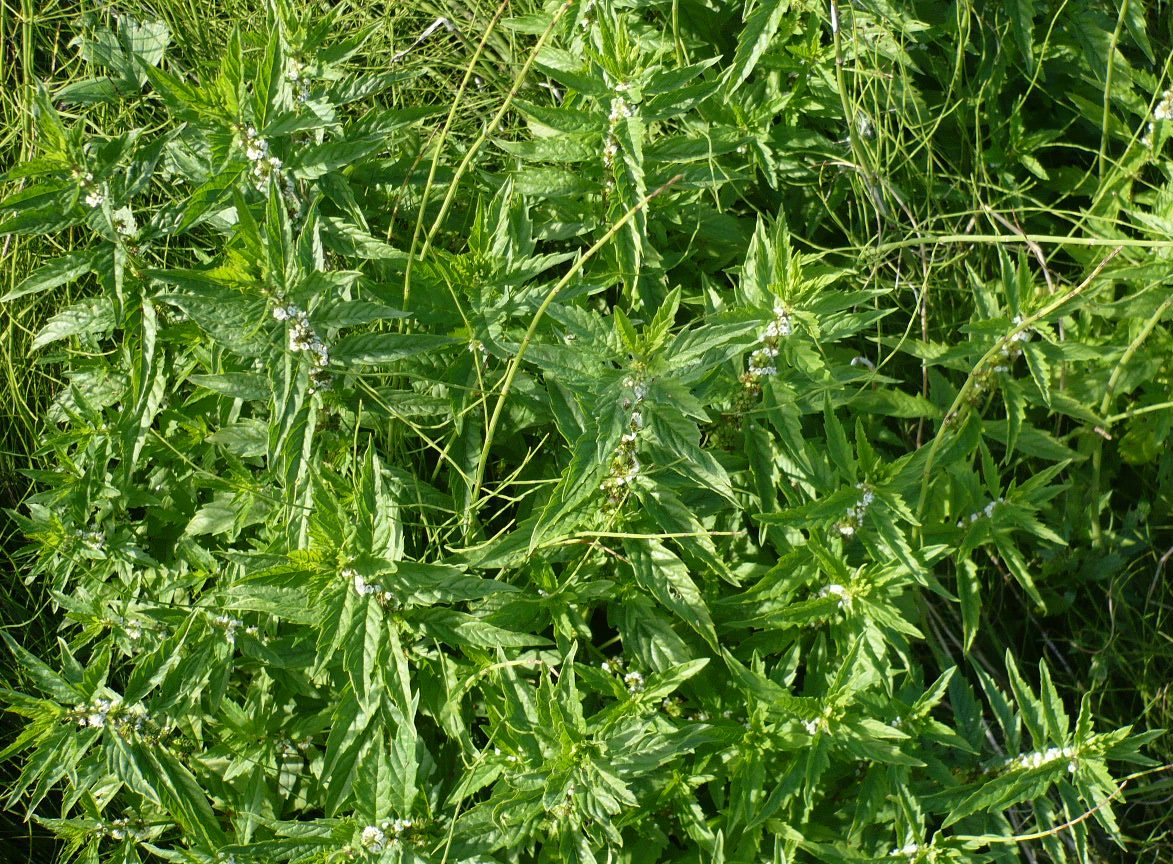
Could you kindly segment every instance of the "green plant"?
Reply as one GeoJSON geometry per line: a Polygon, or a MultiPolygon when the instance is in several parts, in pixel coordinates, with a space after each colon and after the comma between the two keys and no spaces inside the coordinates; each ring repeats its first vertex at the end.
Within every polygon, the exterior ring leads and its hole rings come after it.
{"type": "MultiPolygon", "coordinates": [[[[1035,840],[1052,860],[1094,860],[1105,839],[1124,842],[1112,808],[1121,791],[1109,763],[1155,764],[1140,753],[1157,732],[1095,731],[1088,696],[1070,711],[1045,662],[1033,684],[982,614],[994,589],[1048,615],[1061,608],[1069,544],[1101,550],[1117,536],[1098,504],[1085,539],[1063,519],[1113,468],[1094,452],[1114,395],[1157,386],[1168,364],[1130,365],[1145,339],[1166,339],[1167,290],[1128,290],[1106,304],[1101,293],[1153,277],[1130,250],[1169,244],[1105,229],[1087,245],[1125,250],[1035,265],[1036,235],[954,236],[900,191],[915,177],[937,189],[918,157],[960,173],[973,154],[934,150],[931,130],[888,131],[890,99],[918,110],[971,71],[958,48],[955,73],[926,82],[907,50],[922,29],[926,69],[946,68],[953,23],[930,29],[879,4],[848,12],[773,1],[734,7],[596,2],[552,7],[487,25],[483,47],[507,33],[531,51],[506,77],[504,110],[453,159],[446,148],[456,106],[411,103],[407,72],[354,69],[370,30],[333,42],[338,19],[275,5],[266,40],[233,29],[221,60],[191,77],[166,64],[164,25],[90,21],[81,48],[96,74],[35,98],[37,154],[5,175],[24,186],[0,203],[0,233],[81,238],[7,292],[6,304],[69,287],[77,295],[39,330],[30,347],[66,376],[49,413],[37,489],[16,517],[35,551],[27,574],[44,585],[68,622],[50,661],[7,639],[28,684],[3,694],[26,727],[3,755],[23,754],[11,796],[55,832],[82,861],[790,861],[1011,861],[1035,840]],[[152,121],[110,134],[68,119],[55,105],[127,105],[152,121]],[[972,243],[975,265],[933,259],[929,246],[972,243]],[[887,91],[858,72],[869,61],[895,69],[887,91]],[[929,289],[948,277],[962,288],[929,305],[929,289]]],[[[950,204],[1048,171],[1037,155],[1052,137],[1009,124],[998,175],[947,186],[950,204]]],[[[1044,63],[1028,32],[1022,62],[1044,63]]],[[[1121,216],[1086,208],[1097,229],[1121,216]]],[[[478,75],[479,47],[457,93],[478,75]]],[[[1022,34],[1022,16],[992,25],[1022,34]]]]}

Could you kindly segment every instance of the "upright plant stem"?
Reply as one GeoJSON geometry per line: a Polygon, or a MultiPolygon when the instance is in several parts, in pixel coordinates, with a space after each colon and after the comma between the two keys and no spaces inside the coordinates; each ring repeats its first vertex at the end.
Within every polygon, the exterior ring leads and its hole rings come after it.
{"type": "Polygon", "coordinates": [[[560,280],[551,288],[534,314],[514,356],[506,370],[499,395],[493,410],[479,458],[465,516],[466,531],[471,524],[476,511],[489,454],[504,407],[522,360],[544,315],[558,295],[581,270],[585,264],[625,226],[632,218],[652,200],[680,180],[684,176],[678,174],[631,207],[601,238],[588,248],[560,280]]]}

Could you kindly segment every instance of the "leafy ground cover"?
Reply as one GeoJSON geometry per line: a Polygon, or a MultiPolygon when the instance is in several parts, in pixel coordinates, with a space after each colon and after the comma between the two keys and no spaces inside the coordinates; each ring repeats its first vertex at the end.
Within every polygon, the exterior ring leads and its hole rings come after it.
{"type": "Polygon", "coordinates": [[[1171,507],[1170,407],[1169,22],[1162,7],[1089,3],[984,4],[588,2],[400,9],[232,2],[216,16],[178,3],[4,8],[4,276],[6,580],[9,806],[38,833],[22,855],[98,861],[1156,861],[1167,855],[1168,517],[1171,507]]]}

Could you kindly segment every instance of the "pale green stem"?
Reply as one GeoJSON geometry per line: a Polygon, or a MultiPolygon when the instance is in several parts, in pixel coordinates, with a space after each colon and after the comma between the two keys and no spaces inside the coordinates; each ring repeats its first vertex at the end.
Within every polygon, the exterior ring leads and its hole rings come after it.
{"type": "MultiPolygon", "coordinates": [[[[411,279],[415,257],[415,251],[425,216],[427,201],[434,182],[442,150],[465,92],[478,62],[498,22],[508,5],[508,0],[504,0],[491,20],[478,44],[461,80],[435,146],[425,186],[420,198],[419,209],[406,264],[403,305],[404,310],[408,309],[410,297],[411,279]]],[[[420,253],[421,259],[426,249],[420,253]]]]}
{"type": "MultiPolygon", "coordinates": [[[[570,6],[570,0],[566,1],[559,8],[539,38],[516,77],[513,85],[496,114],[466,152],[454,175],[440,209],[431,227],[428,231],[418,255],[409,254],[405,276],[404,297],[405,310],[410,293],[410,282],[412,263],[417,257],[421,260],[427,255],[453,201],[460,182],[480,149],[490,136],[495,133],[500,123],[510,109],[538,55],[563,15],[570,6]]],[[[413,251],[422,222],[424,210],[421,202],[420,214],[417,220],[417,230],[412,243],[413,251]]],[[[433,172],[437,161],[433,158],[433,172]]]]}

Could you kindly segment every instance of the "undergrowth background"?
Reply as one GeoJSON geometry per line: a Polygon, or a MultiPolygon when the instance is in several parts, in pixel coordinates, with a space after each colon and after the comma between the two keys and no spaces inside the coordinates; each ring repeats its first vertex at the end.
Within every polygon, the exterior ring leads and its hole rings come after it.
{"type": "MultiPolygon", "coordinates": [[[[1167,772],[1146,773],[1125,785],[1123,802],[1060,792],[1048,808],[1044,794],[1067,770],[1004,785],[980,800],[982,783],[1014,778],[1001,760],[1064,748],[1039,660],[1073,717],[1084,699],[1099,732],[1133,724],[1140,731],[1169,727],[1170,644],[1167,554],[1172,547],[1170,28],[1165,4],[1066,3],[513,3],[497,24],[497,6],[290,3],[276,16],[263,3],[4,4],[0,16],[0,172],[51,151],[54,104],[79,143],[144,127],[143,142],[184,122],[217,130],[209,164],[170,164],[143,192],[136,231],[155,213],[153,248],[132,252],[159,321],[163,373],[138,360],[145,324],[133,304],[89,320],[53,318],[111,287],[90,274],[25,280],[65,252],[131,244],[81,178],[66,221],[35,211],[28,226],[6,225],[0,503],[21,515],[3,523],[5,628],[30,652],[66,673],[66,682],[6,657],[2,682],[58,701],[73,733],[75,710],[105,696],[60,658],[57,635],[111,667],[110,686],[159,661],[133,643],[204,631],[164,643],[210,666],[233,663],[222,651],[240,647],[233,688],[208,681],[209,704],[188,704],[157,664],[159,719],[125,737],[163,747],[204,783],[223,753],[199,753],[215,733],[179,718],[208,709],[214,717],[226,689],[259,719],[260,738],[308,739],[338,768],[329,722],[293,726],[247,688],[273,653],[318,653],[300,684],[283,683],[328,715],[335,695],[385,681],[349,647],[301,631],[323,625],[304,615],[277,623],[301,579],[302,601],[422,634],[409,663],[419,678],[474,689],[485,703],[424,696],[420,742],[459,741],[438,775],[467,773],[454,814],[451,785],[412,811],[354,791],[397,770],[332,784],[308,755],[314,779],[291,797],[320,822],[361,813],[327,838],[362,855],[389,854],[360,830],[400,827],[423,860],[442,860],[453,834],[481,832],[485,849],[522,860],[605,860],[606,820],[684,860],[870,860],[935,855],[928,840],[962,801],[968,836],[1045,835],[1019,844],[950,845],[942,829],[939,854],[1024,860],[1168,861],[1173,854],[1167,772]],[[184,107],[170,80],[210,83],[236,31],[248,73],[264,64],[276,19],[311,24],[333,11],[324,48],[363,34],[342,75],[397,74],[338,113],[351,124],[317,163],[298,162],[309,140],[269,135],[296,188],[255,176],[254,103],[237,108],[239,129],[184,107]],[[133,21],[163,23],[169,79],[152,77],[110,99],[64,89],[110,69],[87,63],[75,41],[133,21]],[[950,665],[972,686],[969,703],[955,680],[936,717],[980,752],[969,764],[933,749],[966,751],[940,729],[898,730],[911,703],[950,665]],[[310,468],[289,474],[289,434],[261,405],[283,381],[293,413],[320,411],[310,468]],[[565,741],[679,751],[612,784],[565,741]],[[791,753],[850,729],[824,764],[807,757],[790,785],[791,753]],[[224,187],[194,206],[190,188],[235,164],[237,191],[224,187]],[[522,846],[494,845],[494,822],[515,807],[522,846]],[[517,730],[538,715],[563,741],[538,744],[517,730]],[[145,418],[99,445],[103,424],[125,422],[127,403],[145,418]],[[455,599],[427,599],[427,580],[447,579],[455,599]],[[361,275],[307,286],[316,267],[361,275]],[[317,338],[331,353],[319,384],[312,356],[317,338]],[[622,805],[583,798],[587,777],[622,805]],[[255,233],[221,211],[251,207],[255,233]],[[300,353],[277,350],[304,319],[300,353]],[[422,613],[383,598],[412,590],[422,613]],[[96,470],[88,487],[65,469],[71,463],[96,470]],[[936,775],[913,780],[912,760],[929,761],[936,775]],[[491,36],[467,81],[466,70],[484,32],[491,36]],[[1027,695],[1005,655],[1042,696],[1027,695]]],[[[49,793],[38,812],[60,817],[60,796],[95,782],[93,801],[83,799],[62,837],[104,856],[133,855],[97,818],[106,803],[93,766],[49,793]]],[[[162,793],[176,826],[150,828],[152,843],[209,850],[228,800],[225,788],[208,788],[209,811],[162,793]]],[[[50,823],[23,824],[23,797],[7,816],[11,860],[52,860],[50,823]]],[[[258,745],[246,719],[231,717],[254,762],[269,760],[278,787],[289,778],[275,739],[258,745]]],[[[387,735],[415,714],[410,686],[386,698],[387,735]]],[[[1173,761],[1164,736],[1146,738],[1144,751],[1159,766],[1173,761]]],[[[5,762],[6,779],[19,789],[24,758],[5,762]]],[[[111,792],[111,817],[141,791],[111,792]]],[[[10,175],[5,195],[44,180],[10,175]]],[[[25,722],[9,715],[5,743],[25,722]]]]}

